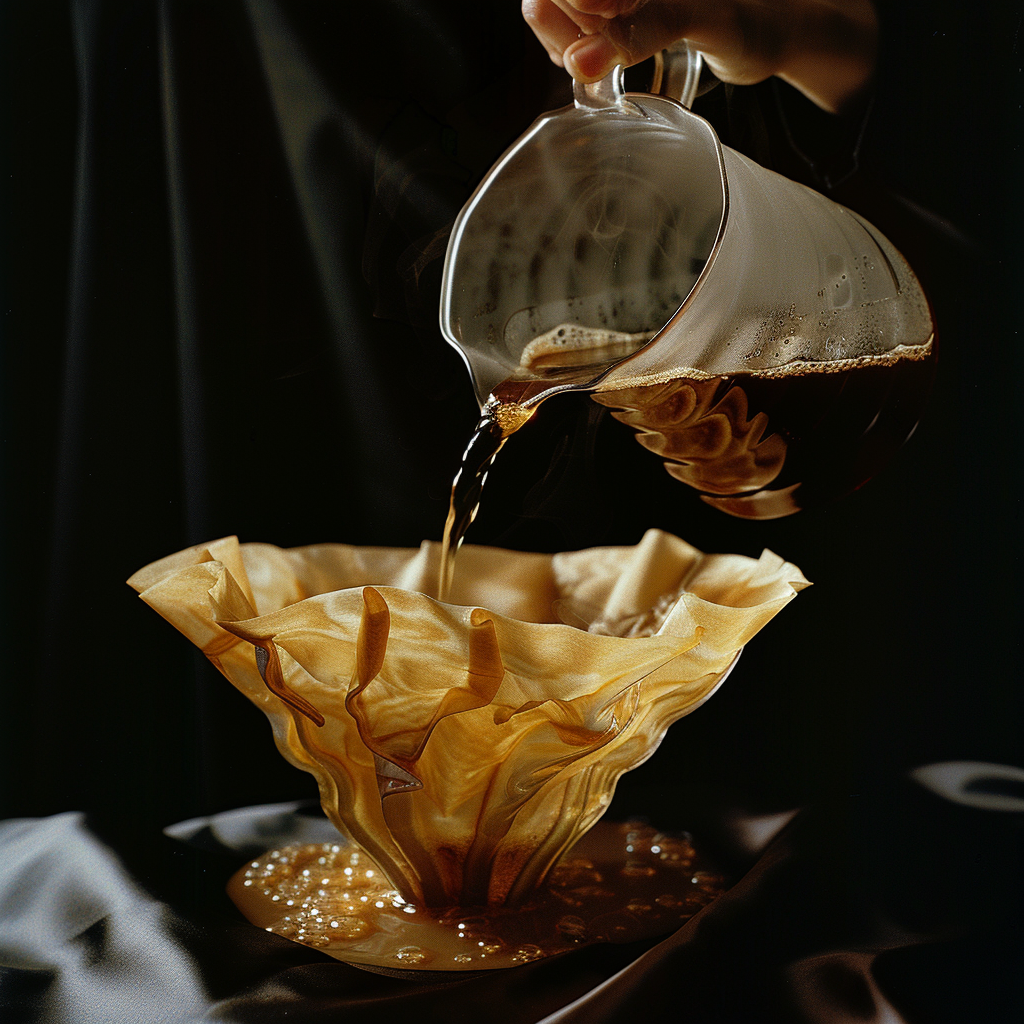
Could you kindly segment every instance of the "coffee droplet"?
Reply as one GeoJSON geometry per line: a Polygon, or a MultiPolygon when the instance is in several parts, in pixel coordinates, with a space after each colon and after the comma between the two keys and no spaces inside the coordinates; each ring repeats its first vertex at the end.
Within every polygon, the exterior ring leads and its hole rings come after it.
{"type": "Polygon", "coordinates": [[[724,877],[707,871],[696,871],[691,879],[692,883],[702,889],[709,892],[717,892],[724,888],[725,882],[724,877]]]}
{"type": "Polygon", "coordinates": [[[660,860],[667,865],[673,867],[689,868],[693,863],[697,853],[689,839],[659,835],[652,844],[651,852],[656,853],[660,860]]]}
{"type": "Polygon", "coordinates": [[[394,954],[396,959],[406,964],[417,965],[426,963],[433,959],[433,953],[418,946],[410,945],[401,948],[394,954]]]}
{"type": "Polygon", "coordinates": [[[343,916],[331,920],[328,924],[327,934],[332,941],[352,941],[364,937],[373,930],[368,922],[361,918],[354,916],[343,916]]]}
{"type": "Polygon", "coordinates": [[[656,829],[641,823],[626,823],[625,834],[627,853],[638,852],[646,852],[650,851],[652,843],[659,834],[656,829]]]}
{"type": "Polygon", "coordinates": [[[542,958],[546,955],[540,947],[534,944],[523,944],[516,949],[511,958],[514,963],[522,963],[531,962],[542,958]]]}
{"type": "Polygon", "coordinates": [[[463,917],[458,920],[456,927],[459,937],[467,939],[474,939],[480,936],[485,932],[489,925],[488,919],[480,916],[474,917],[463,917]]]}

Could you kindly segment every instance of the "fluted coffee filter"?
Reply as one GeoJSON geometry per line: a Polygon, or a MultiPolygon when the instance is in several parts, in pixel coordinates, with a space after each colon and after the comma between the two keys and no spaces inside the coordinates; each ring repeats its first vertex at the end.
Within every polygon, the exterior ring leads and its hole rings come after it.
{"type": "Polygon", "coordinates": [[[327,817],[368,852],[406,899],[425,906],[499,905],[528,899],[558,858],[604,813],[620,775],[650,757],[671,723],[700,705],[719,685],[745,643],[808,583],[798,569],[766,550],[760,558],[703,554],[672,535],[650,530],[639,545],[543,555],[467,545],[461,550],[450,604],[428,597],[437,580],[440,545],[426,541],[418,550],[324,545],[287,550],[225,538],[169,556],[137,572],[129,582],[145,601],[200,647],[217,668],[270,718],[279,750],[291,763],[315,775],[327,817]]]}

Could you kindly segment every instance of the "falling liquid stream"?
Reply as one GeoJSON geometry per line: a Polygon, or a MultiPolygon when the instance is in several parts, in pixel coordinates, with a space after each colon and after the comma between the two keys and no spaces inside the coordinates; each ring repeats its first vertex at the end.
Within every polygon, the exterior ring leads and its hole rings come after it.
{"type": "Polygon", "coordinates": [[[454,576],[455,558],[466,532],[476,517],[489,470],[505,441],[531,418],[536,408],[527,404],[530,398],[545,387],[540,382],[508,380],[499,385],[484,406],[481,417],[468,444],[452,486],[450,502],[442,543],[438,590],[438,600],[448,601],[454,576]]]}

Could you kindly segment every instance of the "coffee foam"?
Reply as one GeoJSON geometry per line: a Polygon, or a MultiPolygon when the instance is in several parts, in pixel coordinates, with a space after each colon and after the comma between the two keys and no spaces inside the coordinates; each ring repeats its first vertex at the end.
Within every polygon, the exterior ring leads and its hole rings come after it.
{"type": "MultiPolygon", "coordinates": [[[[565,323],[535,338],[524,347],[520,357],[520,367],[532,372],[553,368],[604,363],[609,365],[622,361],[644,347],[659,332],[651,331],[632,333],[565,323]]],[[[931,357],[934,338],[934,334],[922,345],[897,345],[885,352],[829,359],[797,358],[780,365],[764,367],[750,367],[732,372],[759,378],[777,378],[795,374],[818,373],[838,373],[868,366],[890,366],[906,360],[926,359],[931,357]]],[[[597,386],[596,391],[665,383],[683,377],[696,380],[709,379],[726,375],[692,367],[678,367],[669,370],[626,377],[616,377],[615,382],[597,386]]]]}
{"type": "Polygon", "coordinates": [[[520,357],[520,367],[533,371],[545,368],[597,363],[612,363],[633,354],[645,345],[658,332],[654,331],[630,333],[606,329],[591,328],[576,324],[564,323],[535,338],[524,347],[520,357]]]}
{"type": "Polygon", "coordinates": [[[924,360],[932,357],[934,334],[925,344],[917,346],[897,345],[892,349],[883,353],[847,358],[824,360],[797,359],[781,365],[763,368],[738,370],[731,373],[712,373],[694,368],[681,367],[654,373],[641,374],[627,377],[618,377],[613,381],[598,384],[592,389],[596,391],[618,391],[623,389],[662,384],[679,379],[698,380],[709,380],[722,377],[751,377],[761,379],[776,379],[789,376],[816,373],[840,373],[865,367],[893,366],[901,362],[924,360]]]}

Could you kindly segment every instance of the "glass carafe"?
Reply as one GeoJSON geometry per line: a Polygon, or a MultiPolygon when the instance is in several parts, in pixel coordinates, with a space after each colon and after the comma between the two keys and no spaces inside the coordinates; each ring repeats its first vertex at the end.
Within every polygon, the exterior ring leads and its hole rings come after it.
{"type": "Polygon", "coordinates": [[[688,110],[701,58],[683,46],[665,59],[680,98],[623,92],[621,67],[595,86],[576,85],[574,105],[542,116],[499,160],[461,211],[449,242],[441,301],[441,330],[467,361],[481,405],[503,381],[524,382],[530,404],[562,391],[587,389],[637,431],[642,444],[664,458],[670,474],[698,489],[706,501],[731,514],[751,518],[777,517],[859,486],[900,446],[915,426],[934,368],[934,325],[926,297],[906,261],[882,234],[855,213],[721,145],[710,124],[688,110]]]}

